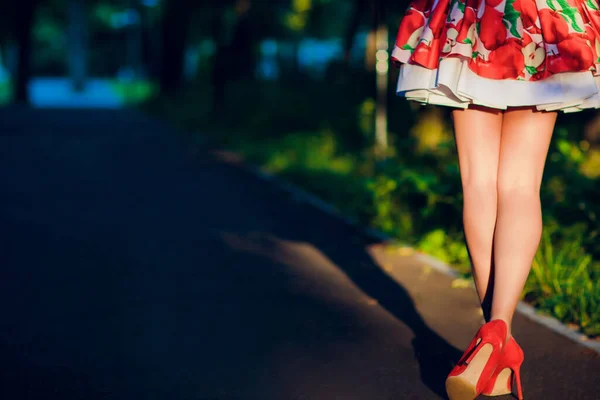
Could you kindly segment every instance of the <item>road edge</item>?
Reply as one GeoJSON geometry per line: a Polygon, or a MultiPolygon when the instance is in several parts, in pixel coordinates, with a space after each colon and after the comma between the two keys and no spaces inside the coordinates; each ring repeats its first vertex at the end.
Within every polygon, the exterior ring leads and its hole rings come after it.
{"type": "MultiPolygon", "coordinates": [[[[272,185],[286,192],[296,200],[310,205],[329,215],[341,220],[344,224],[352,226],[372,237],[382,241],[392,241],[395,239],[388,235],[375,229],[363,225],[351,218],[341,213],[337,208],[321,199],[317,196],[306,191],[298,186],[288,182],[275,175],[261,168],[246,162],[240,154],[225,150],[211,150],[212,154],[222,161],[242,168],[259,179],[272,185]]],[[[558,334],[568,338],[574,342],[600,354],[600,341],[589,340],[583,333],[569,327],[553,317],[541,314],[532,306],[521,301],[517,306],[517,312],[534,322],[541,325],[558,334]]],[[[453,278],[461,277],[456,270],[448,264],[430,255],[416,252],[415,257],[425,265],[453,278]]]]}

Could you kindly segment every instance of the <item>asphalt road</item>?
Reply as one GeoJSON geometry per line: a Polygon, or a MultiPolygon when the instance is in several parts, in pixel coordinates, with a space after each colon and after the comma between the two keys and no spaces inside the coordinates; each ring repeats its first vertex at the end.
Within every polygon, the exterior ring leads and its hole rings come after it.
{"type": "MultiPolygon", "coordinates": [[[[34,111],[23,108],[0,109],[0,400],[44,399],[211,400],[322,400],[444,399],[443,379],[480,319],[472,291],[450,289],[450,278],[426,269],[414,257],[389,254],[374,240],[211,154],[191,148],[170,126],[129,111],[34,111]]],[[[523,375],[526,399],[600,399],[600,356],[525,319],[517,317],[514,329],[527,354],[523,375]]]]}

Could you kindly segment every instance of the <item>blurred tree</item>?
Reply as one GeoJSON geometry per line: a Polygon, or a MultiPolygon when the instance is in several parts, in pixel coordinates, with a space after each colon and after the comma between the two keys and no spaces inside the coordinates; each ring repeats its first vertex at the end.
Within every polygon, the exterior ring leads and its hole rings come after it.
{"type": "Polygon", "coordinates": [[[356,0],[351,1],[331,0],[312,0],[310,9],[308,11],[308,16],[305,29],[303,34],[322,39],[343,38],[346,32],[354,10],[354,4],[356,0]]]}
{"type": "Polygon", "coordinates": [[[16,67],[15,62],[16,55],[15,52],[16,48],[14,42],[14,34],[13,30],[16,12],[16,2],[12,0],[0,0],[0,8],[3,12],[0,12],[0,52],[2,53],[0,59],[0,68],[10,73],[14,73],[16,67]]]}
{"type": "Polygon", "coordinates": [[[140,79],[143,75],[143,46],[142,42],[143,38],[142,25],[142,8],[139,0],[127,0],[128,12],[131,16],[131,20],[127,28],[126,38],[127,44],[127,63],[134,79],[140,79]]]}
{"type": "Polygon", "coordinates": [[[18,64],[15,81],[15,93],[14,98],[17,103],[29,103],[28,89],[28,85],[31,73],[31,68],[30,64],[32,49],[32,30],[35,11],[38,4],[38,0],[20,0],[16,5],[14,24],[15,39],[18,46],[18,64]]]}
{"type": "Polygon", "coordinates": [[[87,74],[87,17],[85,0],[69,0],[68,5],[68,58],[69,74],[72,80],[73,89],[78,92],[83,91],[87,74]]]}
{"type": "Polygon", "coordinates": [[[350,59],[350,53],[353,47],[355,38],[361,23],[364,21],[364,16],[368,11],[369,9],[367,0],[354,0],[353,8],[351,17],[346,30],[344,38],[344,59],[347,64],[350,59]]]}
{"type": "Polygon", "coordinates": [[[146,76],[152,79],[159,79],[160,75],[162,35],[160,29],[156,28],[160,26],[162,15],[162,8],[158,2],[154,3],[145,2],[145,7],[142,9],[141,20],[142,62],[145,67],[146,76]]]}
{"type": "Polygon", "coordinates": [[[216,118],[222,113],[225,97],[226,83],[241,78],[252,79],[255,65],[255,51],[254,46],[256,38],[250,11],[253,3],[249,0],[237,0],[232,7],[228,7],[221,14],[221,18],[217,21],[215,35],[217,45],[211,80],[213,88],[213,114],[216,118]]]}
{"type": "Polygon", "coordinates": [[[15,23],[16,10],[19,3],[13,0],[0,0],[0,7],[2,11],[0,14],[0,42],[6,42],[6,40],[13,36],[14,33],[13,30],[15,23]]]}
{"type": "Polygon", "coordinates": [[[195,7],[190,5],[191,2],[184,0],[169,0],[165,2],[162,29],[162,61],[160,79],[160,86],[162,91],[168,94],[177,91],[183,82],[183,73],[186,47],[188,43],[188,37],[190,30],[190,17],[193,12],[195,7]]]}

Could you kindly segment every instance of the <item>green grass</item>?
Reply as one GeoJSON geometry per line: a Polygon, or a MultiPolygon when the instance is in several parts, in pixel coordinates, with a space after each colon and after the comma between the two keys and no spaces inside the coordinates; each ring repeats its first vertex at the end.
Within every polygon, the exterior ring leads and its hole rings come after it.
{"type": "Polygon", "coordinates": [[[585,333],[591,336],[600,336],[600,268],[600,264],[594,262],[591,256],[584,251],[582,235],[583,226],[574,226],[568,229],[563,229],[555,224],[548,224],[543,234],[539,250],[534,261],[531,274],[524,292],[526,299],[539,308],[555,316],[561,320],[579,325],[585,333]],[[562,238],[556,239],[558,233],[562,238]]]}
{"type": "Polygon", "coordinates": [[[0,105],[4,105],[10,103],[12,99],[12,84],[9,80],[4,82],[0,82],[0,105]]]}
{"type": "MultiPolygon", "coordinates": [[[[373,104],[368,91],[370,81],[364,77],[340,74],[327,85],[320,82],[304,81],[300,83],[238,83],[228,102],[224,120],[216,123],[210,112],[209,87],[201,81],[172,99],[158,98],[146,105],[146,110],[172,120],[189,131],[200,132],[215,146],[226,147],[242,153],[252,162],[314,193],[364,224],[388,233],[399,240],[452,264],[465,276],[469,276],[469,261],[462,231],[460,179],[449,118],[445,110],[427,107],[416,110],[405,102],[395,99],[389,120],[391,149],[384,163],[374,157],[372,136],[373,104]]],[[[546,229],[524,292],[524,299],[539,309],[567,323],[576,324],[589,336],[600,336],[600,244],[596,239],[598,231],[596,217],[600,212],[600,187],[594,167],[598,162],[598,153],[580,140],[581,123],[576,119],[566,119],[557,127],[549,155],[542,192],[546,229]]]]}
{"type": "Polygon", "coordinates": [[[155,83],[148,81],[138,81],[128,82],[114,81],[111,85],[113,89],[126,104],[138,104],[148,100],[158,93],[158,89],[155,83]]]}

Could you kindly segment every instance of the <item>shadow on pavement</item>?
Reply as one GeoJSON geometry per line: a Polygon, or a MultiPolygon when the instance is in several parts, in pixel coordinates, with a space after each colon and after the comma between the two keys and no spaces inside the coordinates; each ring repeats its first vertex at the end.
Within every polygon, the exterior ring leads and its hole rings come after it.
{"type": "Polygon", "coordinates": [[[372,297],[378,299],[380,305],[386,309],[411,329],[415,336],[412,342],[416,358],[419,364],[420,375],[423,382],[426,386],[441,397],[446,398],[445,379],[453,366],[463,353],[450,344],[430,328],[429,328],[415,308],[413,301],[405,288],[398,284],[384,273],[381,268],[373,262],[370,255],[363,250],[357,249],[342,257],[329,253],[332,259],[363,291],[372,297]],[[360,266],[355,269],[348,266],[358,261],[360,266]],[[350,263],[344,259],[349,260],[357,260],[350,263]]]}
{"type": "Polygon", "coordinates": [[[414,335],[412,342],[415,357],[418,362],[421,380],[428,388],[442,398],[446,398],[445,381],[447,375],[462,354],[460,350],[451,345],[428,326],[416,309],[413,301],[406,289],[389,277],[366,250],[369,246],[381,243],[350,227],[342,228],[340,222],[318,210],[312,210],[310,219],[303,218],[304,226],[313,230],[305,236],[294,236],[294,232],[280,231],[272,232],[282,239],[309,243],[324,254],[334,265],[342,271],[365,293],[374,299],[396,318],[410,328],[414,335]],[[331,237],[330,232],[322,226],[339,225],[335,235],[331,237]]]}

